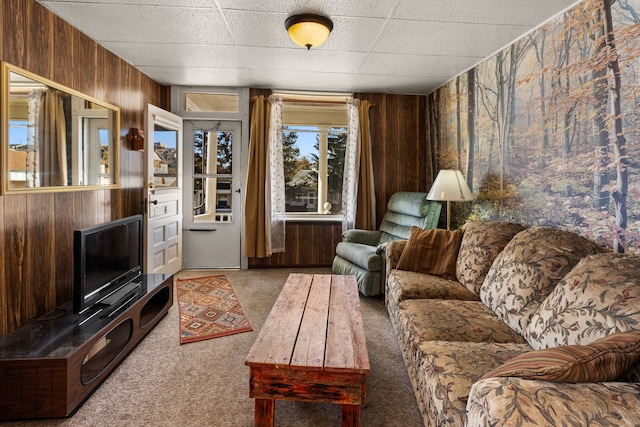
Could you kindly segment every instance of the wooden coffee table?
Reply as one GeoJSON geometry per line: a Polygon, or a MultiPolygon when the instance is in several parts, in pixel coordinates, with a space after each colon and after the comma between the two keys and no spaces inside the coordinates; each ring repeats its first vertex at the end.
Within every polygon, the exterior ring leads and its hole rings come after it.
{"type": "Polygon", "coordinates": [[[291,274],[284,286],[244,363],[250,367],[250,397],[255,398],[255,426],[274,426],[274,399],[312,402],[327,402],[341,405],[341,426],[359,426],[360,408],[365,402],[366,387],[365,376],[371,371],[362,322],[357,284],[354,276],[291,274]]]}

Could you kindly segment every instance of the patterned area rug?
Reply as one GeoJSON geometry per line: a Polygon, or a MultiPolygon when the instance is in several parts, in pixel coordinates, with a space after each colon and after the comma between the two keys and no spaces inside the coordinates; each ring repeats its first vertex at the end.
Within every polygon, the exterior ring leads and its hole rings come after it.
{"type": "Polygon", "coordinates": [[[179,340],[181,344],[193,342],[233,334],[250,331],[252,328],[231,285],[225,275],[178,279],[176,284],[179,307],[181,336],[179,340]]]}

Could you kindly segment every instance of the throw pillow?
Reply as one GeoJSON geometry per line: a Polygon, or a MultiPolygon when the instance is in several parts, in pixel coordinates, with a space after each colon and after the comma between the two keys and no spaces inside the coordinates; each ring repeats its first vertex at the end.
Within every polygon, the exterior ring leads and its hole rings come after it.
{"type": "Polygon", "coordinates": [[[484,221],[470,221],[463,226],[464,234],[457,259],[456,275],[458,281],[471,291],[477,295],[490,268],[495,259],[504,248],[515,235],[527,227],[515,223],[500,221],[482,220],[484,221]]]}
{"type": "Polygon", "coordinates": [[[524,335],[530,346],[535,350],[563,345],[585,344],[606,336],[613,330],[623,331],[640,329],[640,257],[634,254],[623,254],[610,252],[585,257],[570,271],[566,274],[533,315],[524,335]]]}
{"type": "Polygon", "coordinates": [[[489,373],[483,376],[482,379],[496,377],[519,377],[524,379],[552,381],[557,382],[591,382],[614,381],[623,374],[640,359],[640,331],[631,331],[615,333],[595,341],[588,345],[571,345],[532,351],[515,357],[489,373]]]}
{"type": "Polygon", "coordinates": [[[502,320],[524,337],[531,318],[545,299],[553,290],[561,279],[585,256],[602,252],[603,248],[581,236],[572,232],[548,227],[533,227],[517,233],[496,258],[490,268],[480,289],[481,300],[502,320]]]}
{"type": "Polygon", "coordinates": [[[424,230],[418,227],[412,227],[410,236],[401,255],[396,268],[401,270],[405,270],[429,274],[443,277],[451,280],[455,279],[457,257],[463,235],[463,230],[456,230],[452,231],[441,229],[432,229],[424,230]]]}

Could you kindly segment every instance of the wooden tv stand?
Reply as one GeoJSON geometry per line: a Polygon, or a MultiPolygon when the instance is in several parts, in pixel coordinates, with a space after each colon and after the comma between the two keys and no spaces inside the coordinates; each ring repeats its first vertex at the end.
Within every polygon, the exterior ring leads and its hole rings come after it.
{"type": "Polygon", "coordinates": [[[124,298],[121,303],[91,309],[81,315],[73,314],[71,301],[59,307],[0,340],[0,420],[63,417],[71,415],[97,387],[152,329],[167,313],[173,302],[173,275],[142,275],[139,292],[124,298]]]}

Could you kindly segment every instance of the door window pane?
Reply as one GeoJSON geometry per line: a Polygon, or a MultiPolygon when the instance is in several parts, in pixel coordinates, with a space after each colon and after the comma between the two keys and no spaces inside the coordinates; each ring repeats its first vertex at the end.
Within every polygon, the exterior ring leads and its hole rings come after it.
{"type": "Polygon", "coordinates": [[[217,143],[216,150],[217,154],[216,169],[216,174],[227,174],[231,175],[233,173],[232,168],[232,152],[233,134],[230,132],[221,132],[217,132],[217,143]]]}
{"type": "Polygon", "coordinates": [[[218,174],[231,175],[233,172],[233,133],[226,131],[213,132],[209,131],[198,130],[194,132],[194,175],[218,174]]]}
{"type": "Polygon", "coordinates": [[[154,128],[154,183],[157,188],[178,187],[177,176],[177,164],[178,160],[177,149],[177,143],[178,131],[166,129],[157,125],[154,128]]]}
{"type": "Polygon", "coordinates": [[[195,130],[193,134],[194,142],[194,153],[193,218],[194,222],[233,222],[232,194],[233,152],[233,132],[227,131],[205,130],[195,130]]]}
{"type": "Polygon", "coordinates": [[[232,191],[232,178],[221,178],[203,177],[201,178],[194,178],[193,213],[194,222],[232,222],[233,218],[232,191]]]}

